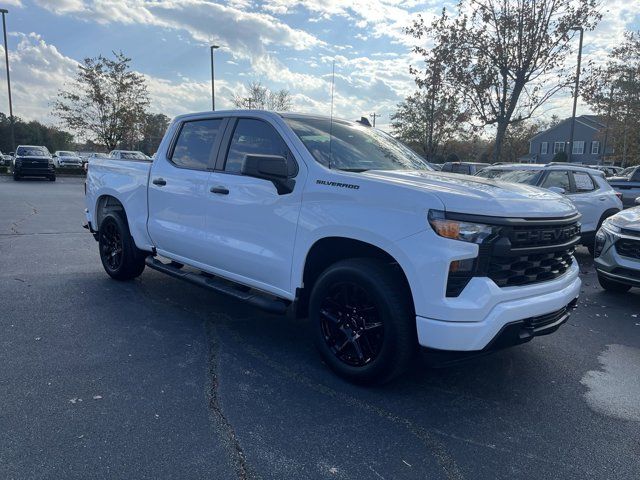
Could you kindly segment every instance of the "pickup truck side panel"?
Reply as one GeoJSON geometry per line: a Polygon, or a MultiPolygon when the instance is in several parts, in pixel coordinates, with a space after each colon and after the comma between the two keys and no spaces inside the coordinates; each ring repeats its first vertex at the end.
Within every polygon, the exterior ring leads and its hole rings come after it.
{"type": "Polygon", "coordinates": [[[627,208],[635,206],[635,199],[640,196],[640,167],[637,167],[629,177],[612,177],[607,180],[614,189],[616,191],[622,194],[622,201],[625,209],[627,208]]]}
{"type": "Polygon", "coordinates": [[[87,204],[91,206],[88,213],[88,219],[94,229],[98,230],[101,219],[98,211],[102,206],[100,199],[106,196],[115,197],[125,208],[130,231],[137,247],[141,249],[151,251],[153,244],[147,232],[147,184],[151,162],[125,161],[106,159],[95,159],[91,163],[88,173],[87,184],[87,204]]]}

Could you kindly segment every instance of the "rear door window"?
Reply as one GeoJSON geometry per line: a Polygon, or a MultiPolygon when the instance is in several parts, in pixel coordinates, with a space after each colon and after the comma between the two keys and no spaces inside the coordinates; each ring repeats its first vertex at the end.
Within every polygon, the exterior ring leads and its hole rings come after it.
{"type": "Polygon", "coordinates": [[[549,171],[541,186],[544,188],[556,187],[561,188],[565,190],[565,192],[570,192],[571,189],[568,171],[554,170],[553,171],[549,171]]]}
{"type": "Polygon", "coordinates": [[[179,167],[197,170],[206,170],[213,162],[217,153],[218,137],[221,133],[222,119],[205,119],[185,122],[182,126],[170,158],[173,164],[179,167]]]}
{"type": "Polygon", "coordinates": [[[579,172],[575,171],[577,172],[573,172],[574,181],[575,185],[576,193],[582,193],[589,192],[595,190],[595,186],[593,180],[589,174],[585,172],[579,172]]]}

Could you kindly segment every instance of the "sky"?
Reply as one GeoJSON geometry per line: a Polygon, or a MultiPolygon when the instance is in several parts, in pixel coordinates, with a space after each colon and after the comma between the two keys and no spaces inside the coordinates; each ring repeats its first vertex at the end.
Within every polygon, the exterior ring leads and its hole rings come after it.
{"type": "MultiPolygon", "coordinates": [[[[59,90],[72,81],[79,63],[84,58],[121,51],[132,58],[132,68],[146,77],[151,99],[151,110],[171,117],[182,113],[210,110],[211,100],[209,44],[221,45],[215,54],[216,109],[232,108],[231,98],[250,81],[258,81],[272,89],[287,89],[292,93],[295,111],[330,114],[332,65],[335,58],[334,115],[351,120],[378,113],[377,125],[387,129],[390,116],[398,102],[415,90],[415,84],[409,72],[409,65],[420,66],[420,58],[410,51],[416,41],[402,32],[419,13],[428,20],[439,15],[443,7],[452,8],[456,2],[428,0],[229,0],[224,2],[205,0],[0,0],[0,8],[8,8],[7,23],[14,115],[55,125],[50,107],[59,90]]],[[[601,0],[603,19],[596,30],[585,34],[583,61],[602,62],[610,49],[621,41],[624,30],[640,30],[640,0],[601,0]]],[[[568,92],[553,98],[539,113],[540,117],[571,115],[571,100],[568,92]]],[[[0,69],[0,111],[8,112],[4,60],[0,69]]],[[[588,113],[588,107],[579,103],[578,113],[588,113]]]]}

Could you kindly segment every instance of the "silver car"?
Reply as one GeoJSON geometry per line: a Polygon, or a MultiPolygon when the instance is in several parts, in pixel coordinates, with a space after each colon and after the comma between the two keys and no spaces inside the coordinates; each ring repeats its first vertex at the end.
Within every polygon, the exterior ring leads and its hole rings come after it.
{"type": "Polygon", "coordinates": [[[632,287],[640,287],[640,206],[625,210],[605,220],[596,234],[594,253],[594,261],[600,285],[606,290],[617,292],[626,292],[632,287]]]}

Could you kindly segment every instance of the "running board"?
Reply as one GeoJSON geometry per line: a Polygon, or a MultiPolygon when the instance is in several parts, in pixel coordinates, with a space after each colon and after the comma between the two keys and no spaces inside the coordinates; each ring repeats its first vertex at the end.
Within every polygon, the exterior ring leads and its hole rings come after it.
{"type": "Polygon", "coordinates": [[[190,271],[184,271],[170,264],[166,264],[151,256],[148,256],[145,261],[146,265],[151,268],[174,277],[234,298],[241,301],[245,302],[270,313],[277,314],[284,314],[287,309],[287,304],[283,300],[272,298],[267,295],[254,290],[244,291],[242,289],[234,287],[225,281],[217,277],[190,271]]]}

